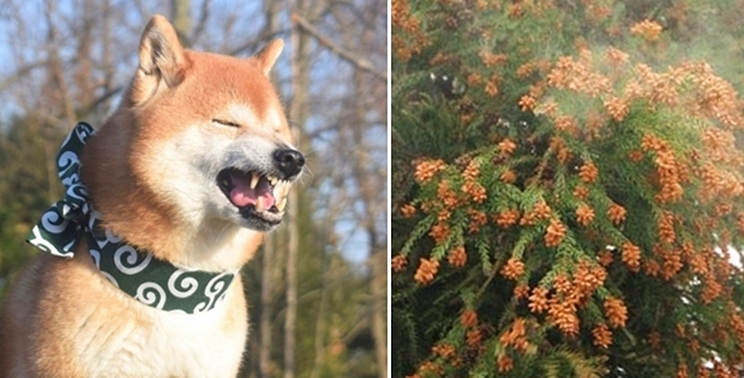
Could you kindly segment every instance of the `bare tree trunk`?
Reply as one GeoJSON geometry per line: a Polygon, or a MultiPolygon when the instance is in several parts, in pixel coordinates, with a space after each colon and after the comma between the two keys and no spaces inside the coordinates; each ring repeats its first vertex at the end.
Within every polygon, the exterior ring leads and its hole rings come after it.
{"type": "MultiPolygon", "coordinates": [[[[370,286],[372,311],[370,312],[372,333],[375,343],[375,353],[379,378],[387,378],[387,373],[387,252],[385,231],[380,229],[378,222],[382,214],[386,212],[387,204],[379,195],[380,190],[385,191],[384,186],[380,185],[386,176],[379,177],[370,167],[374,166],[370,160],[370,156],[364,148],[359,148],[353,171],[360,189],[360,196],[364,204],[363,218],[360,219],[366,230],[369,239],[370,253],[368,263],[371,273],[370,286]]],[[[355,70],[354,76],[354,88],[357,98],[371,98],[369,88],[369,75],[360,67],[355,70]]],[[[374,39],[379,31],[366,27],[360,34],[360,46],[374,45],[374,39]]],[[[355,117],[359,125],[363,125],[370,104],[365,101],[358,101],[355,110],[355,117]]],[[[353,142],[355,146],[361,147],[365,145],[364,129],[358,126],[351,126],[353,142]]],[[[363,17],[369,17],[363,24],[374,25],[374,12],[365,12],[363,17]]],[[[380,9],[369,3],[375,9],[380,9]]]]}
{"type": "MultiPolygon", "coordinates": [[[[298,218],[297,194],[294,190],[289,193],[288,204],[288,212],[289,216],[288,229],[289,235],[286,271],[286,282],[287,308],[285,320],[284,369],[284,378],[293,378],[295,367],[295,343],[296,337],[295,333],[297,304],[297,275],[296,267],[298,243],[298,218]]],[[[297,27],[293,27],[290,36],[292,52],[291,58],[292,90],[292,101],[289,112],[294,137],[298,142],[298,146],[302,151],[302,142],[300,126],[304,124],[306,118],[307,90],[307,72],[304,68],[308,58],[308,50],[305,38],[297,27]]],[[[288,9],[302,11],[305,7],[304,0],[289,0],[288,9]]]]}
{"type": "MultiPolygon", "coordinates": [[[[327,320],[327,313],[329,289],[329,283],[331,275],[329,272],[329,260],[328,253],[324,251],[321,267],[322,276],[320,300],[318,312],[316,320],[314,341],[315,361],[309,378],[318,378],[325,359],[325,339],[327,320]]],[[[328,235],[331,231],[324,227],[319,235],[328,235]]],[[[325,246],[327,243],[323,243],[325,246]]]]}
{"type": "Polygon", "coordinates": [[[56,11],[54,2],[50,0],[46,0],[45,15],[48,26],[47,42],[49,56],[48,60],[49,64],[48,72],[50,76],[47,87],[53,94],[52,98],[56,97],[56,100],[60,101],[64,106],[63,110],[69,124],[75,124],[77,119],[71,97],[69,92],[69,88],[65,74],[63,64],[59,56],[58,51],[59,45],[57,28],[53,20],[53,16],[56,11]]]}
{"type": "Polygon", "coordinates": [[[263,248],[263,256],[261,282],[261,317],[259,320],[260,334],[259,369],[261,378],[270,378],[271,354],[272,327],[271,310],[273,302],[272,288],[274,259],[273,258],[275,252],[274,245],[275,234],[271,234],[266,237],[263,248]]]}
{"type": "Polygon", "coordinates": [[[92,58],[93,36],[92,34],[95,29],[94,15],[94,5],[92,0],[83,0],[82,23],[78,32],[77,49],[76,55],[77,67],[74,73],[74,81],[77,104],[87,104],[91,103],[94,97],[94,93],[92,84],[92,58]]]}
{"type": "Polygon", "coordinates": [[[286,291],[287,301],[287,306],[284,331],[285,348],[284,359],[284,378],[294,378],[294,372],[295,331],[296,322],[297,302],[297,289],[296,266],[298,243],[298,227],[296,218],[297,210],[297,195],[295,190],[290,192],[288,199],[288,211],[290,215],[290,219],[288,225],[288,231],[289,237],[287,255],[286,276],[287,287],[286,291]]]}
{"type": "MultiPolygon", "coordinates": [[[[63,109],[69,124],[74,126],[77,120],[72,101],[69,95],[67,82],[61,60],[58,53],[57,28],[54,24],[53,20],[53,16],[56,10],[53,2],[48,0],[45,5],[45,16],[48,28],[47,39],[48,62],[46,83],[44,85],[44,91],[55,101],[60,101],[63,105],[63,109]]],[[[56,156],[54,152],[56,148],[47,136],[49,130],[44,130],[39,133],[45,140],[46,164],[48,184],[47,196],[51,203],[58,194],[56,194],[60,188],[60,184],[56,178],[56,156]]],[[[50,126],[43,126],[47,128],[50,126]]]]}
{"type": "Polygon", "coordinates": [[[375,343],[376,360],[378,369],[378,376],[381,378],[387,378],[387,327],[386,323],[387,317],[387,267],[386,250],[379,247],[372,246],[372,255],[370,261],[372,275],[370,284],[372,293],[372,332],[375,343]]]}
{"type": "Polygon", "coordinates": [[[190,13],[191,7],[190,0],[171,0],[171,21],[177,33],[179,40],[183,46],[187,48],[191,46],[189,38],[191,27],[191,18],[190,13]]]}
{"type": "MultiPolygon", "coordinates": [[[[114,20],[113,19],[115,13],[110,0],[105,0],[103,6],[103,22],[102,26],[103,32],[102,37],[104,81],[103,85],[105,93],[111,93],[114,88],[114,82],[113,84],[115,69],[114,64],[114,54],[113,56],[114,45],[112,29],[114,20]]],[[[102,102],[101,107],[103,110],[101,116],[109,112],[111,108],[111,101],[109,97],[102,102]]]]}

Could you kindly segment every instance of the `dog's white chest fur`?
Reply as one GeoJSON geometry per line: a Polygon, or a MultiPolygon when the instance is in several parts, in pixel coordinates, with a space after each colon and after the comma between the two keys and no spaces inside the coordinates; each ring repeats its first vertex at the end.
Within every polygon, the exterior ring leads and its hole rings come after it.
{"type": "Polygon", "coordinates": [[[245,339],[246,328],[239,332],[225,333],[226,303],[221,303],[218,307],[206,313],[189,315],[166,312],[143,306],[133,318],[129,313],[118,319],[96,319],[92,316],[80,331],[77,347],[84,366],[88,366],[90,376],[101,377],[227,377],[236,375],[245,339]]]}

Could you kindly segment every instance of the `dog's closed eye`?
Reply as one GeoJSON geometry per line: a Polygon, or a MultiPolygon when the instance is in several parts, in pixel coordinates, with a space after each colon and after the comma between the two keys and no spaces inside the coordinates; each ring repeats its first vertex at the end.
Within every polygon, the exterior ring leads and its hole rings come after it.
{"type": "Polygon", "coordinates": [[[215,123],[225,126],[226,126],[238,128],[241,126],[237,123],[220,119],[212,119],[212,122],[215,123]]]}

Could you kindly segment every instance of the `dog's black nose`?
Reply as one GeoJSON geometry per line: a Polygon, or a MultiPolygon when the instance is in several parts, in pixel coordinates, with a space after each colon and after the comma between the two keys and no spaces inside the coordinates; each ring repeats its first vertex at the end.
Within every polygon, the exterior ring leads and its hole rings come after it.
{"type": "Polygon", "coordinates": [[[295,176],[300,173],[305,163],[304,156],[299,152],[293,149],[280,149],[275,151],[273,155],[275,167],[281,171],[285,175],[285,179],[295,176]]]}

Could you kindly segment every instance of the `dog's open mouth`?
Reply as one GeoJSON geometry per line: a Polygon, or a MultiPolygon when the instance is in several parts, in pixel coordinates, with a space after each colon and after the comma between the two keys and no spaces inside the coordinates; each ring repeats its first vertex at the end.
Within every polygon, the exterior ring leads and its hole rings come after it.
{"type": "Polygon", "coordinates": [[[256,218],[273,225],[281,222],[281,217],[287,202],[287,194],[290,188],[290,181],[281,180],[273,176],[255,171],[246,172],[233,168],[221,170],[217,177],[217,184],[232,204],[238,208],[242,216],[248,218],[256,218]]]}

